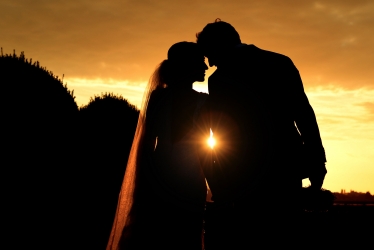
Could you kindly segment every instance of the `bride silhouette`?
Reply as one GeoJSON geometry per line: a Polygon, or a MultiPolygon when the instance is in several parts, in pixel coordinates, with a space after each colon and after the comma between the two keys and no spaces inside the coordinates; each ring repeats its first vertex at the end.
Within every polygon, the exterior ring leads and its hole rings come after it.
{"type": "Polygon", "coordinates": [[[170,47],[168,54],[168,58],[161,63],[152,76],[144,95],[136,132],[129,157],[110,238],[106,250],[129,249],[194,249],[202,249],[203,221],[203,215],[206,196],[206,188],[205,179],[200,164],[198,153],[204,141],[197,125],[200,112],[208,95],[194,91],[191,87],[195,81],[204,81],[206,66],[202,52],[198,48],[197,44],[189,42],[179,42],[170,47]]]}

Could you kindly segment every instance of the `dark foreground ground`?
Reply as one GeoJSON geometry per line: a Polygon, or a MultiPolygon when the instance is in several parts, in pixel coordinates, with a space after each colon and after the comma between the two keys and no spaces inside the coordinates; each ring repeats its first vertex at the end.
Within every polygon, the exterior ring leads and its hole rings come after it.
{"type": "MultiPolygon", "coordinates": [[[[329,211],[319,212],[309,212],[305,211],[301,214],[296,223],[292,223],[291,221],[283,220],[275,232],[265,228],[262,233],[258,234],[257,228],[252,223],[241,224],[240,222],[236,224],[241,230],[248,231],[240,237],[246,237],[247,246],[239,248],[248,249],[253,244],[258,246],[250,249],[265,249],[270,245],[281,247],[281,244],[285,244],[290,249],[309,249],[313,248],[324,249],[335,249],[340,248],[345,249],[349,249],[353,247],[356,249],[374,249],[374,204],[357,204],[347,203],[349,204],[340,203],[333,206],[329,211]],[[285,243],[279,241],[278,237],[286,238],[285,243]]],[[[216,218],[213,222],[214,214],[209,212],[206,217],[205,234],[205,250],[224,249],[236,249],[237,247],[233,248],[229,245],[222,248],[221,244],[217,244],[214,235],[217,234],[217,230],[223,222],[219,222],[216,218]]],[[[253,215],[254,219],[261,220],[258,215],[253,215]]],[[[219,238],[223,238],[226,236],[221,234],[219,238]]],[[[232,228],[231,232],[238,229],[232,228]]],[[[238,236],[235,234],[234,238],[238,236]]]]}

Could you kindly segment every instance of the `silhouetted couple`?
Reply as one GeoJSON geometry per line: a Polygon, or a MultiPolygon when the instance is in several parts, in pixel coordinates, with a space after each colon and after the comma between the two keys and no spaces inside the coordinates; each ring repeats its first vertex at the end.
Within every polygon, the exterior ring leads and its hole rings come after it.
{"type": "Polygon", "coordinates": [[[162,62],[153,75],[146,91],[119,199],[117,212],[107,249],[203,249],[203,222],[206,194],[206,179],[212,192],[214,203],[210,203],[206,212],[206,249],[245,249],[259,242],[264,244],[274,241],[276,236],[281,235],[286,243],[294,241],[294,234],[298,228],[299,199],[302,178],[309,177],[313,188],[320,190],[326,173],[325,164],[326,159],[314,113],[304,92],[303,85],[297,69],[288,57],[242,43],[236,30],[228,23],[217,20],[205,27],[197,36],[197,43],[185,42],[176,43],[168,50],[168,58],[162,62]],[[216,65],[217,69],[209,79],[209,95],[193,91],[192,86],[195,81],[203,81],[207,67],[204,61],[204,55],[208,58],[210,66],[216,65]],[[218,144],[212,150],[206,142],[212,131],[218,144]]]}

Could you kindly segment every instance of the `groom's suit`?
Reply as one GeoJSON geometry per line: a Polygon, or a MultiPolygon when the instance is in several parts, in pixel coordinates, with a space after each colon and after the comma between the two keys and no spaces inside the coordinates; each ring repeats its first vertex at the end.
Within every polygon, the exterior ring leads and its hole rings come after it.
{"type": "Polygon", "coordinates": [[[210,125],[217,143],[214,149],[211,164],[204,164],[204,172],[213,195],[214,203],[207,203],[205,245],[207,249],[246,249],[259,244],[264,248],[278,237],[287,242],[294,240],[300,227],[297,223],[298,199],[301,188],[301,178],[308,162],[311,163],[303,177],[312,175],[325,174],[325,156],[314,112],[307,99],[299,73],[291,60],[286,56],[259,49],[253,45],[242,44],[236,48],[225,65],[221,65],[208,80],[210,125]]]}
{"type": "Polygon", "coordinates": [[[283,200],[285,189],[291,196],[301,188],[301,173],[305,159],[313,164],[308,174],[326,171],[323,164],[326,160],[314,112],[305,94],[299,72],[290,59],[283,55],[260,49],[253,45],[242,44],[237,47],[226,65],[219,66],[215,73],[209,78],[209,100],[212,130],[217,141],[214,154],[213,165],[205,166],[205,174],[213,194],[213,200],[220,202],[240,200],[247,200],[249,197],[262,200],[269,199],[269,195],[275,199],[280,192],[283,200]]]}

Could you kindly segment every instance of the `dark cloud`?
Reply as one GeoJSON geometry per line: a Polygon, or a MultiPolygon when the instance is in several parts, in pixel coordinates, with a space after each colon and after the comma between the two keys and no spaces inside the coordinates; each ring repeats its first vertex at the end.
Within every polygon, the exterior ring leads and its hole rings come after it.
{"type": "Polygon", "coordinates": [[[92,78],[108,78],[135,81],[146,80],[160,61],[165,58],[167,49],[174,43],[183,40],[194,41],[196,32],[200,31],[206,23],[211,22],[218,17],[233,24],[241,35],[243,42],[252,43],[262,48],[285,54],[291,57],[301,73],[307,87],[330,84],[345,88],[374,87],[374,27],[374,2],[369,0],[347,1],[334,0],[317,2],[313,1],[225,1],[221,0],[209,1],[191,0],[187,1],[165,0],[154,1],[146,0],[109,0],[105,1],[93,0],[34,0],[2,1],[0,3],[0,44],[8,54],[13,49],[26,52],[26,56],[39,61],[57,74],[69,77],[92,78]]]}
{"type": "Polygon", "coordinates": [[[360,106],[364,107],[366,111],[372,119],[374,122],[374,102],[364,102],[357,105],[360,106]]]}

